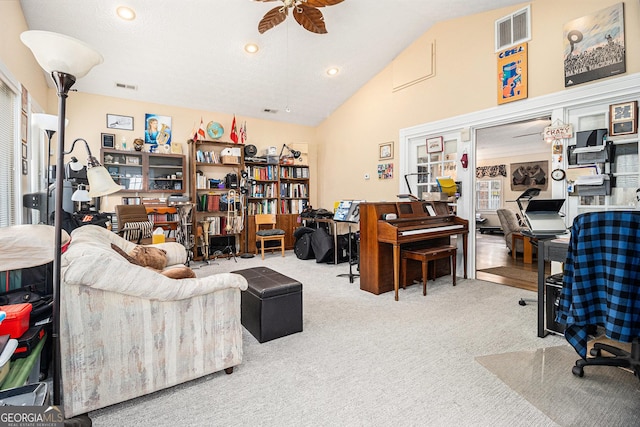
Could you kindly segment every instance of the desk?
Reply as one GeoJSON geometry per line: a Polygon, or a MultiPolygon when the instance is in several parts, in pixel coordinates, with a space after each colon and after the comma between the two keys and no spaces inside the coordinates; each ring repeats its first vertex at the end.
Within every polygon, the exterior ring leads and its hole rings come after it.
{"type": "Polygon", "coordinates": [[[548,333],[545,327],[545,262],[550,261],[565,262],[569,244],[569,239],[555,238],[546,240],[540,239],[537,241],[538,251],[538,297],[537,301],[538,317],[537,336],[542,338],[546,336],[548,333]]]}

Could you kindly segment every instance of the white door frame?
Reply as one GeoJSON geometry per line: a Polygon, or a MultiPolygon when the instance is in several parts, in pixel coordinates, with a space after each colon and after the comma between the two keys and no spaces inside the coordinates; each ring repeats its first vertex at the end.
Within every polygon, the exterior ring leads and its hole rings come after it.
{"type": "MultiPolygon", "coordinates": [[[[399,194],[408,192],[403,176],[411,171],[411,142],[418,139],[455,133],[459,133],[461,142],[458,152],[458,160],[465,149],[468,154],[469,162],[467,170],[459,167],[458,178],[462,183],[462,195],[458,201],[458,215],[469,220],[469,244],[468,268],[470,278],[475,278],[475,215],[474,197],[476,158],[475,159],[476,143],[475,130],[550,115],[553,122],[558,119],[567,122],[567,110],[584,106],[606,103],[615,103],[623,100],[640,96],[640,72],[571,88],[560,92],[515,102],[463,115],[401,129],[399,133],[399,194]]],[[[566,184],[554,182],[552,189],[553,197],[566,197],[566,184]]],[[[459,265],[459,276],[463,266],[459,265]]]]}

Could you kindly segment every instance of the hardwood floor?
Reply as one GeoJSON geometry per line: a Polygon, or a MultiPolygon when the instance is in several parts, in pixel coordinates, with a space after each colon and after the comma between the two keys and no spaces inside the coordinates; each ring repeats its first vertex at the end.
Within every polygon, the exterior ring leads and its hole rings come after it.
{"type": "MultiPolygon", "coordinates": [[[[532,291],[537,291],[537,281],[531,279],[532,274],[527,274],[528,278],[522,278],[508,277],[482,272],[481,270],[493,267],[506,267],[518,271],[537,272],[537,259],[535,255],[532,264],[524,264],[522,253],[518,255],[514,261],[506,245],[503,234],[482,234],[478,232],[476,235],[476,277],[479,279],[515,287],[532,291]]],[[[510,276],[518,276],[516,271],[510,276]]]]}

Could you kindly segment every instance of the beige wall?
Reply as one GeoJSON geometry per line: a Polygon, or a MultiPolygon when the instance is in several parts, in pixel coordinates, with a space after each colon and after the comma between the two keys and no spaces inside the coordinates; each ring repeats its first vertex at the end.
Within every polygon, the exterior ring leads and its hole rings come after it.
{"type": "Polygon", "coordinates": [[[19,37],[22,32],[28,30],[26,22],[24,18],[20,4],[18,0],[4,0],[0,2],[0,58],[4,64],[8,67],[14,78],[18,79],[27,89],[36,102],[44,109],[47,110],[47,93],[48,89],[46,84],[44,72],[38,64],[27,47],[21,42],[19,37]]]}
{"type": "MultiPolygon", "coordinates": [[[[401,178],[396,173],[393,180],[378,180],[376,175],[378,143],[395,140],[394,168],[398,168],[398,136],[401,129],[497,106],[497,63],[494,51],[493,21],[529,3],[441,23],[433,27],[413,44],[427,45],[433,41],[436,47],[435,76],[400,91],[392,92],[394,64],[390,64],[377,75],[319,126],[320,147],[319,170],[331,170],[335,172],[320,177],[320,205],[327,206],[342,198],[362,198],[370,201],[395,199],[401,178]],[[364,180],[365,172],[372,176],[369,181],[364,180]],[[339,185],[349,181],[349,186],[339,185]]],[[[532,0],[532,39],[529,43],[529,98],[563,91],[563,26],[567,22],[620,2],[616,0],[532,0]]],[[[640,9],[638,2],[625,1],[625,34],[627,57],[627,74],[640,72],[640,9]]]]}
{"type": "MultiPolygon", "coordinates": [[[[70,93],[67,103],[67,116],[70,121],[67,129],[66,140],[67,148],[75,138],[85,138],[89,143],[94,155],[99,155],[101,133],[111,133],[116,135],[116,142],[121,143],[123,136],[127,141],[129,148],[134,138],[144,138],[144,118],[146,113],[151,113],[172,117],[172,143],[182,144],[184,154],[188,154],[187,140],[192,136],[191,132],[195,126],[199,126],[202,116],[205,125],[212,120],[219,122],[226,131],[221,140],[230,141],[228,135],[234,115],[225,113],[217,113],[127,100],[81,93],[70,93]],[[106,127],[106,113],[134,117],[134,131],[111,130],[106,127]]],[[[256,145],[259,150],[271,146],[276,146],[279,152],[283,144],[304,142],[309,144],[312,159],[316,159],[315,150],[315,129],[310,127],[255,119],[247,119],[247,127],[248,143],[256,145]]],[[[122,193],[103,198],[102,209],[112,211],[123,195],[122,193]]],[[[77,147],[73,154],[84,162],[84,149],[77,147]]],[[[311,165],[312,179],[317,182],[315,161],[311,165]]],[[[311,187],[312,203],[315,203],[317,191],[311,187]]],[[[236,115],[237,125],[246,119],[236,115]]]]}
{"type": "MultiPolygon", "coordinates": [[[[436,44],[435,76],[393,93],[394,63],[390,64],[365,85],[317,128],[312,128],[246,118],[250,142],[261,148],[271,145],[281,147],[282,143],[305,142],[310,144],[310,158],[317,160],[317,168],[312,168],[312,202],[315,207],[331,208],[334,201],[346,198],[374,200],[394,200],[398,189],[398,137],[400,129],[497,106],[496,55],[493,50],[493,26],[495,20],[522,7],[515,6],[437,24],[415,42],[414,46],[436,44]],[[392,180],[377,180],[378,144],[395,141],[394,167],[397,172],[392,180]],[[369,180],[364,179],[365,174],[371,175],[369,180]]],[[[563,80],[563,23],[620,2],[616,0],[533,0],[532,5],[532,40],[529,44],[529,98],[564,91],[563,80]]],[[[219,121],[227,130],[231,122],[231,114],[198,111],[71,92],[68,102],[68,141],[78,137],[87,138],[98,152],[100,132],[106,132],[105,114],[110,113],[134,116],[137,131],[127,133],[127,139],[141,135],[144,113],[171,115],[174,121],[174,139],[184,141],[193,126],[201,118],[219,121]]],[[[50,113],[57,113],[55,91],[46,88],[43,74],[28,51],[19,40],[19,33],[27,28],[18,1],[0,1],[0,57],[16,78],[25,84],[37,101],[50,113]]],[[[640,8],[638,2],[626,1],[625,6],[625,30],[627,49],[627,74],[640,72],[640,8]]]]}

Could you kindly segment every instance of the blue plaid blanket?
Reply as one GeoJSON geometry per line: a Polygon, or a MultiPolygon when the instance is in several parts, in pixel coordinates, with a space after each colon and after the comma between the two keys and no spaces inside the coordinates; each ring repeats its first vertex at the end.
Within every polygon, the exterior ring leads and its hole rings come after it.
{"type": "Polygon", "coordinates": [[[576,217],[571,228],[571,237],[563,274],[563,284],[556,321],[566,325],[565,337],[583,359],[587,357],[587,326],[592,325],[604,326],[606,337],[619,341],[629,342],[640,335],[640,211],[610,211],[586,213],[576,217]]]}

